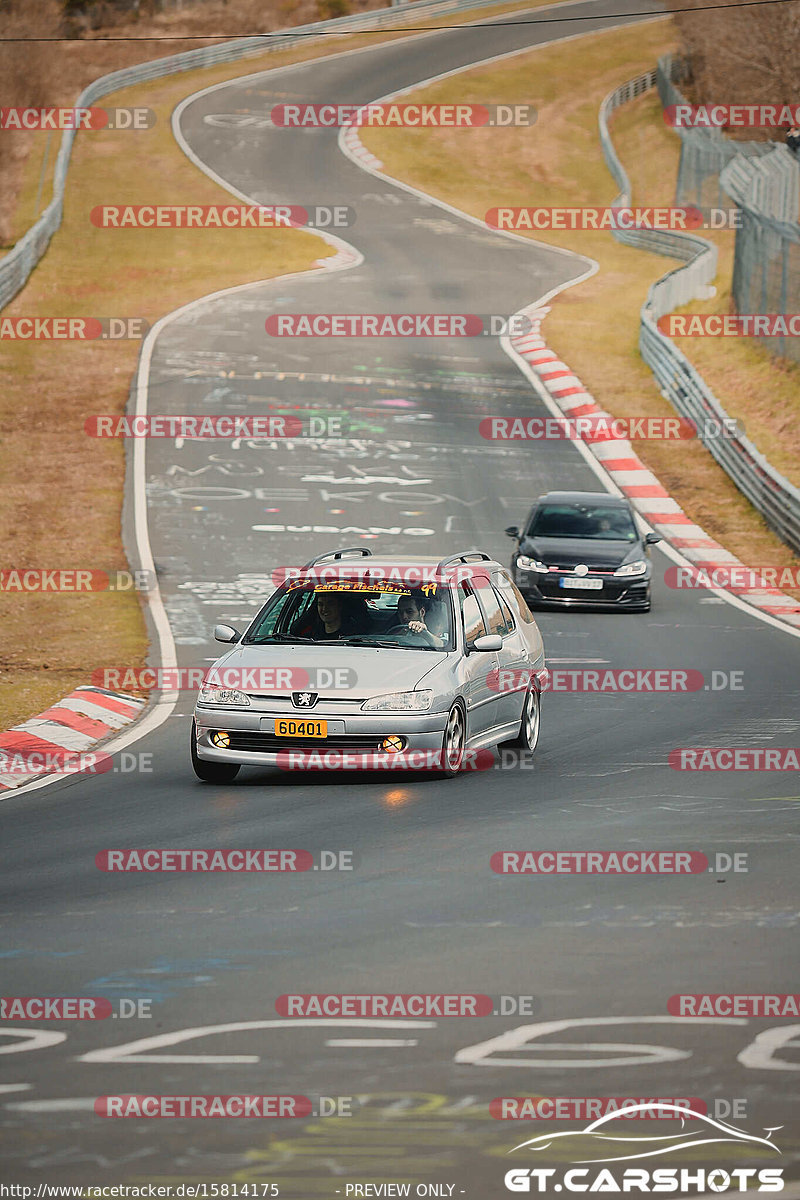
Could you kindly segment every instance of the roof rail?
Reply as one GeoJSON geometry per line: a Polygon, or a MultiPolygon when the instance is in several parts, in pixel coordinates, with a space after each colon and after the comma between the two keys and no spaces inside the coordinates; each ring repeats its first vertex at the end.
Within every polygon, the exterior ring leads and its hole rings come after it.
{"type": "Polygon", "coordinates": [[[372,551],[365,547],[346,547],[324,553],[313,558],[303,565],[302,570],[306,570],[327,559],[340,560],[344,554],[357,554],[365,557],[372,556],[372,551]]]}
{"type": "Polygon", "coordinates": [[[436,568],[437,573],[442,572],[449,566],[453,564],[465,562],[469,559],[476,559],[480,561],[492,561],[491,556],[479,550],[473,548],[447,557],[439,561],[436,568]]]}

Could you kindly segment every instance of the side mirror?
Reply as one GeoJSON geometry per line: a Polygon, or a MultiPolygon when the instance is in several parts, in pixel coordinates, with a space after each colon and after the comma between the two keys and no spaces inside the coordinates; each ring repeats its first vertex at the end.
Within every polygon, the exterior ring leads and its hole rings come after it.
{"type": "Polygon", "coordinates": [[[506,535],[512,538],[519,539],[521,535],[518,526],[510,526],[505,529],[506,535]]]}
{"type": "Polygon", "coordinates": [[[658,543],[663,540],[661,536],[657,534],[650,532],[645,535],[645,545],[653,545],[658,543]]]}
{"type": "Polygon", "coordinates": [[[213,637],[216,641],[224,643],[239,643],[241,635],[236,629],[231,626],[224,624],[219,624],[214,627],[213,637]]]}
{"type": "Polygon", "coordinates": [[[469,649],[481,652],[492,652],[499,651],[502,647],[502,637],[498,634],[481,635],[470,644],[469,649]]]}

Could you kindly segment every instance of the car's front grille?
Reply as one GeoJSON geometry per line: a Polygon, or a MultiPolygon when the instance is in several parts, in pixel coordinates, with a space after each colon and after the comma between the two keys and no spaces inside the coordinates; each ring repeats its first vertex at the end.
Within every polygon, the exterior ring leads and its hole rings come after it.
{"type": "Polygon", "coordinates": [[[325,750],[344,751],[354,750],[378,751],[385,735],[379,734],[335,734],[327,738],[310,738],[299,736],[287,737],[256,731],[230,731],[229,749],[234,750],[267,753],[274,753],[285,750],[321,751],[325,750]]]}
{"type": "MultiPolygon", "coordinates": [[[[291,695],[283,694],[265,694],[249,693],[250,700],[267,703],[283,708],[287,708],[295,712],[308,712],[313,710],[307,709],[300,709],[293,704],[291,695]]],[[[360,706],[368,697],[338,696],[333,696],[326,694],[320,694],[318,704],[327,708],[330,705],[352,705],[360,706]]]]}

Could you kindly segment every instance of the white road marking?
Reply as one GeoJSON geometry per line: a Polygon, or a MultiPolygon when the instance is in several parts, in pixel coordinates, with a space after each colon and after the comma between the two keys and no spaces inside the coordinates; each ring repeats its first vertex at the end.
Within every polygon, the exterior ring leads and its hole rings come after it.
{"type": "Polygon", "coordinates": [[[541,1045],[530,1045],[531,1041],[550,1033],[559,1033],[571,1028],[613,1025],[652,1024],[706,1024],[747,1025],[747,1018],[701,1018],[660,1016],[584,1018],[551,1021],[519,1026],[491,1039],[466,1047],[455,1054],[454,1061],[475,1066],[538,1069],[580,1069],[653,1064],[691,1058],[692,1052],[670,1047],[621,1043],[545,1043],[541,1045]],[[539,1052],[546,1052],[551,1048],[556,1050],[585,1051],[626,1051],[625,1055],[617,1058],[608,1057],[584,1058],[575,1057],[546,1059],[538,1057],[539,1052]],[[497,1052],[526,1049],[531,1053],[525,1058],[492,1057],[497,1052]]]}
{"type": "Polygon", "coordinates": [[[419,1039],[327,1039],[324,1045],[333,1047],[362,1048],[391,1048],[415,1046],[419,1045],[419,1039]]]}
{"type": "Polygon", "coordinates": [[[98,1049],[78,1057],[79,1062],[108,1062],[182,1064],[255,1063],[262,1061],[258,1055],[237,1056],[233,1055],[212,1056],[204,1055],[163,1055],[145,1053],[151,1050],[155,1050],[211,1035],[273,1029],[308,1028],[318,1027],[337,1028],[414,1029],[435,1028],[436,1022],[409,1020],[326,1018],[290,1018],[274,1020],[243,1022],[188,1028],[115,1046],[98,1049]]]}

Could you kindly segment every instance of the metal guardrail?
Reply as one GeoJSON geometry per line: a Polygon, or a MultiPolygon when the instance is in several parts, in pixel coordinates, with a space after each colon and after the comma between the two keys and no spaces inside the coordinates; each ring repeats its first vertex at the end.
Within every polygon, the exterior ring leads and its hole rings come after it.
{"type": "MultiPolygon", "coordinates": [[[[717,270],[717,247],[698,235],[639,229],[635,231],[613,231],[613,236],[620,242],[683,260],[684,265],[668,272],[652,285],[640,313],[639,351],[661,386],[662,393],[682,416],[696,423],[703,444],[775,531],[796,553],[800,553],[800,491],[776,471],[743,433],[709,436],[710,431],[726,430],[730,419],[718,399],[682,352],[657,327],[658,318],[693,299],[703,298],[717,270]]],[[[600,140],[606,162],[621,191],[613,203],[614,207],[631,205],[631,183],[614,147],[608,129],[608,120],[616,108],[656,86],[658,72],[652,71],[620,86],[602,100],[599,117],[600,140]]]]}
{"type": "MultiPolygon", "coordinates": [[[[301,44],[320,32],[357,32],[361,29],[386,28],[407,20],[410,13],[427,17],[464,10],[497,6],[503,0],[416,0],[413,4],[378,9],[317,22],[270,34],[239,38],[212,46],[195,49],[109,73],[92,82],[75,101],[75,107],[89,107],[103,97],[122,88],[181,72],[234,61],[267,52],[274,52],[301,44]]],[[[33,225],[0,262],[0,311],[24,287],[32,271],[44,254],[53,235],[61,225],[66,179],[76,130],[67,130],[63,133],[54,171],[52,201],[33,225]]]]}

